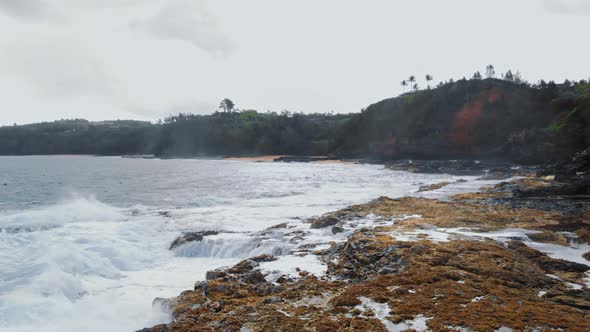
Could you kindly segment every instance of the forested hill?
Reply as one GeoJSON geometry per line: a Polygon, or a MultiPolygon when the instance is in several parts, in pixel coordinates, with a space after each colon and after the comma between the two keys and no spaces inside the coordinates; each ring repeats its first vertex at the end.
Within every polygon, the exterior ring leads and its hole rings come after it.
{"type": "Polygon", "coordinates": [[[233,102],[224,99],[224,111],[208,115],[181,114],[167,118],[155,124],[138,121],[111,121],[93,122],[77,119],[25,125],[0,127],[0,155],[49,154],[91,154],[110,155],[133,154],[154,154],[165,157],[273,154],[318,155],[332,154],[343,157],[388,159],[407,158],[421,159],[498,158],[527,163],[535,163],[564,158],[572,153],[590,145],[590,87],[586,81],[558,84],[541,82],[535,85],[512,80],[476,77],[470,80],[451,81],[432,89],[418,90],[376,103],[356,114],[308,114],[281,112],[233,111],[233,102]]]}
{"type": "Polygon", "coordinates": [[[562,84],[541,82],[537,85],[490,78],[482,79],[461,80],[444,84],[436,88],[409,93],[371,105],[351,119],[342,130],[343,135],[338,137],[336,151],[342,155],[361,156],[369,154],[387,159],[394,158],[436,159],[441,158],[500,158],[523,162],[538,163],[548,160],[564,158],[590,145],[590,87],[586,81],[574,83],[567,81],[562,84]]]}

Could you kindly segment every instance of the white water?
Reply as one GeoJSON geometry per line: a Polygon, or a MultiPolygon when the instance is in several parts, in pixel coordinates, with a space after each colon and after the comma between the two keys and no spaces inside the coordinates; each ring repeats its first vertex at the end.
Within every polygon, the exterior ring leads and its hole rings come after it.
{"type": "MultiPolygon", "coordinates": [[[[56,157],[0,157],[0,185],[0,193],[0,331],[131,331],[169,320],[168,315],[151,307],[153,298],[174,296],[203,279],[206,271],[236,262],[245,257],[290,246],[278,238],[253,236],[270,226],[331,211],[355,203],[362,203],[383,195],[393,197],[411,194],[421,185],[459,179],[451,176],[415,174],[388,171],[377,165],[280,163],[261,163],[215,160],[150,160],[60,156],[56,157]],[[190,244],[173,251],[168,250],[170,243],[183,231],[218,230],[230,232],[208,237],[201,243],[190,244]]],[[[308,265],[312,273],[320,273],[321,266],[315,263],[312,256],[301,258],[287,256],[279,261],[261,264],[264,270],[272,272],[278,270],[295,276],[294,265],[308,265]]],[[[463,177],[474,188],[483,184],[470,177],[463,177]]],[[[319,232],[308,236],[325,236],[319,232]]]]}

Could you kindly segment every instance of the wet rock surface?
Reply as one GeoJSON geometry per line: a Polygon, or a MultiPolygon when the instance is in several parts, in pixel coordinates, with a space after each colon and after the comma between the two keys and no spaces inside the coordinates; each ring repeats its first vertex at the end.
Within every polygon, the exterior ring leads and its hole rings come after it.
{"type": "Polygon", "coordinates": [[[204,237],[212,235],[216,235],[220,232],[214,231],[201,231],[199,232],[186,232],[172,242],[169,248],[171,250],[175,249],[176,248],[189,242],[197,242],[202,241],[204,237]]]}
{"type": "Polygon", "coordinates": [[[536,171],[538,167],[532,166],[515,166],[514,164],[495,161],[490,161],[484,160],[480,161],[468,160],[397,160],[388,162],[385,165],[388,169],[400,171],[406,171],[414,173],[425,173],[438,174],[442,173],[456,175],[480,175],[482,179],[506,179],[515,176],[524,176],[536,171]]]}
{"type": "Polygon", "coordinates": [[[175,298],[160,302],[168,305],[174,319],[169,323],[142,330],[146,332],[197,331],[496,331],[502,328],[518,331],[590,331],[590,246],[590,210],[588,205],[566,197],[558,203],[551,203],[557,190],[567,190],[569,182],[542,175],[497,184],[474,193],[456,195],[447,201],[410,197],[395,199],[383,197],[365,204],[356,205],[308,220],[308,230],[332,236],[334,240],[329,245],[307,243],[307,232],[284,225],[269,228],[268,232],[282,232],[290,239],[298,237],[299,249],[294,250],[294,255],[316,257],[325,264],[325,274],[310,273],[305,265],[297,267],[298,275],[273,276],[264,266],[280,258],[268,254],[243,260],[234,266],[208,272],[206,280],[175,298]]]}

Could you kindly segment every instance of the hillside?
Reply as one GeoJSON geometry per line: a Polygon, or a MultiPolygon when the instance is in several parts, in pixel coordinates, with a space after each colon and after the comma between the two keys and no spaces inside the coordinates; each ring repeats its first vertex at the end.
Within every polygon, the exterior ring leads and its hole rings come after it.
{"type": "Polygon", "coordinates": [[[527,163],[537,163],[566,157],[590,144],[590,87],[586,84],[568,85],[544,84],[533,86],[495,79],[473,79],[448,83],[435,89],[409,93],[373,104],[352,118],[342,130],[338,142],[337,152],[343,156],[364,156],[369,155],[382,159],[414,158],[418,159],[479,158],[483,159],[494,158],[507,159],[527,163]]]}
{"type": "Polygon", "coordinates": [[[440,85],[436,88],[407,93],[371,105],[358,114],[310,114],[283,112],[260,113],[253,110],[234,112],[219,112],[209,115],[181,114],[169,117],[155,124],[138,121],[113,121],[93,122],[77,119],[27,125],[0,127],[0,155],[51,154],[92,154],[107,155],[130,154],[153,154],[164,157],[180,157],[226,155],[284,154],[303,155],[335,155],[342,158],[371,158],[380,160],[403,159],[500,159],[523,163],[538,163],[561,160],[590,145],[590,85],[585,81],[559,84],[542,82],[537,85],[497,79],[465,79],[440,85]]]}

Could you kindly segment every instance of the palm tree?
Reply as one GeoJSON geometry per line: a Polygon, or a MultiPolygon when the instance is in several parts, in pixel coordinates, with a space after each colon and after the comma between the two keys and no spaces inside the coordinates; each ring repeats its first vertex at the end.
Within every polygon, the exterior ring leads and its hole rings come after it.
{"type": "Polygon", "coordinates": [[[486,66],[486,74],[485,72],[486,78],[494,78],[495,76],[495,70],[494,66],[490,64],[491,65],[486,66]]]}
{"type": "Polygon", "coordinates": [[[416,78],[413,74],[412,76],[410,76],[408,80],[411,86],[416,82],[416,78]]]}
{"type": "Polygon", "coordinates": [[[405,93],[406,86],[408,85],[408,84],[406,80],[403,80],[401,83],[402,88],[403,86],[404,92],[405,93]]]}
{"type": "Polygon", "coordinates": [[[430,88],[429,82],[433,80],[433,77],[431,75],[427,74],[425,77],[425,78],[427,82],[427,86],[429,90],[430,88]]]}
{"type": "Polygon", "coordinates": [[[220,102],[219,108],[223,109],[224,111],[230,113],[234,108],[235,104],[230,99],[226,98],[220,102]]]}

